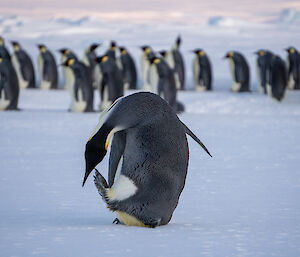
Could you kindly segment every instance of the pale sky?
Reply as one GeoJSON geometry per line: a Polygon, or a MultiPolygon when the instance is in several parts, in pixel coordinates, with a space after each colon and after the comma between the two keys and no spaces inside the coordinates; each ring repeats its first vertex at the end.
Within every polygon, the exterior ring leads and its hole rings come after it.
{"type": "Polygon", "coordinates": [[[129,0],[71,0],[66,1],[56,0],[0,0],[0,15],[20,15],[43,18],[52,18],[61,17],[76,18],[84,16],[93,16],[108,20],[126,20],[126,18],[140,22],[144,20],[158,20],[166,15],[171,21],[178,22],[186,20],[197,22],[204,22],[208,17],[215,16],[226,16],[256,22],[269,20],[278,16],[282,9],[289,8],[300,10],[300,0],[264,0],[260,1],[248,0],[208,0],[204,1],[198,0],[165,0],[161,1],[129,0]]]}

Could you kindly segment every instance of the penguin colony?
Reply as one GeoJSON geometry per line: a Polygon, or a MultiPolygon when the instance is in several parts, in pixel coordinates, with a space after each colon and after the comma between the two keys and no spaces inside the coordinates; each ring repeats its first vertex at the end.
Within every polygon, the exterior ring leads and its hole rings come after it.
{"type": "MultiPolygon", "coordinates": [[[[0,35],[0,56],[1,60],[0,81],[0,110],[7,110],[18,109],[17,105],[19,94],[19,89],[38,88],[45,90],[58,89],[58,67],[62,65],[64,80],[63,88],[70,92],[71,100],[69,111],[78,112],[94,112],[94,88],[100,95],[101,101],[98,108],[101,112],[108,107],[119,97],[124,95],[124,90],[131,89],[138,89],[137,69],[134,60],[126,47],[117,45],[116,41],[111,41],[109,48],[102,56],[97,56],[96,50],[101,44],[91,44],[85,49],[81,61],[71,49],[65,48],[60,49],[61,59],[58,65],[53,55],[46,45],[42,44],[37,45],[39,52],[37,63],[38,65],[39,85],[37,85],[32,59],[17,41],[11,41],[13,52],[12,56],[7,49],[4,40],[0,35]]],[[[141,62],[142,90],[158,94],[169,103],[177,113],[184,112],[184,105],[177,100],[177,90],[185,90],[185,66],[180,49],[182,41],[179,35],[175,41],[173,46],[169,49],[156,52],[148,45],[141,46],[142,53],[141,62]]],[[[287,59],[286,63],[277,55],[267,50],[261,49],[255,52],[257,56],[257,69],[258,91],[280,101],[284,98],[285,90],[300,90],[300,54],[295,47],[288,47],[287,52],[287,59]]],[[[197,48],[193,50],[194,56],[192,67],[194,86],[195,91],[208,91],[213,90],[213,71],[209,56],[204,49],[197,48]]],[[[246,58],[240,53],[236,51],[228,51],[224,58],[228,60],[232,79],[231,92],[250,92],[250,70],[246,58]]]]}

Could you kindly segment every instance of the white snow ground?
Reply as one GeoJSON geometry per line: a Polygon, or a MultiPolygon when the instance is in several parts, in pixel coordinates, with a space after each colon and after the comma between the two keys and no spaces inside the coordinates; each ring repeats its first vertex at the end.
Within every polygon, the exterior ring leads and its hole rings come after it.
{"type": "MultiPolygon", "coordinates": [[[[180,92],[179,99],[187,106],[187,112],[179,116],[206,145],[213,155],[212,159],[194,142],[189,138],[190,158],[187,181],[178,206],[169,225],[153,229],[133,227],[112,224],[115,215],[108,210],[98,195],[91,176],[88,180],[85,187],[81,187],[85,167],[84,158],[85,144],[97,122],[100,113],[80,114],[66,112],[70,98],[65,90],[53,91],[28,90],[21,91],[19,112],[0,112],[0,168],[1,175],[0,184],[0,256],[90,256],[214,256],[292,256],[300,256],[300,206],[299,202],[300,184],[300,145],[299,141],[300,121],[300,92],[289,92],[281,104],[257,93],[234,94],[226,91],[217,91],[208,93],[180,92]]],[[[108,160],[107,158],[99,165],[99,169],[106,177],[108,160]]]]}

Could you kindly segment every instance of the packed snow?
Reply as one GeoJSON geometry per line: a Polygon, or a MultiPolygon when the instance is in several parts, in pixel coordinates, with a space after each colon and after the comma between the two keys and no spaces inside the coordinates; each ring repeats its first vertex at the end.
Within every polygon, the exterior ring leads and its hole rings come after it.
{"type": "MultiPolygon", "coordinates": [[[[206,256],[211,257],[238,256],[282,256],[295,257],[300,256],[300,138],[300,92],[288,91],[282,104],[256,92],[256,76],[254,51],[260,48],[270,49],[285,58],[286,54],[282,49],[291,45],[300,48],[299,28],[296,24],[276,23],[252,24],[244,21],[219,17],[212,27],[210,23],[192,24],[138,24],[101,21],[89,16],[76,20],[64,19],[40,20],[19,16],[0,16],[0,32],[9,48],[9,40],[18,40],[36,62],[38,51],[36,44],[43,43],[53,50],[63,47],[71,47],[80,57],[87,45],[94,42],[104,42],[98,53],[105,52],[111,38],[130,49],[138,65],[141,52],[138,46],[149,43],[156,50],[169,49],[179,32],[183,39],[182,51],[187,69],[187,88],[192,89],[191,67],[193,55],[190,50],[201,47],[206,50],[211,58],[214,72],[214,91],[205,93],[190,91],[179,92],[179,100],[186,105],[186,112],[179,116],[205,144],[214,158],[210,157],[189,137],[190,158],[186,185],[170,224],[152,229],[111,224],[116,216],[106,208],[90,177],[83,189],[81,185],[85,169],[84,152],[85,144],[98,121],[99,113],[67,113],[70,102],[68,91],[21,90],[19,105],[21,111],[0,112],[0,173],[0,256],[20,257],[27,256],[150,256],[164,257],[173,256],[206,256]],[[238,50],[245,54],[251,67],[252,93],[235,94],[230,92],[231,78],[228,62],[221,60],[227,50],[238,50]]],[[[97,168],[107,178],[108,157],[97,168]]],[[[95,110],[99,101],[99,94],[95,92],[95,110]]],[[[60,55],[55,52],[58,63],[60,55]]]]}

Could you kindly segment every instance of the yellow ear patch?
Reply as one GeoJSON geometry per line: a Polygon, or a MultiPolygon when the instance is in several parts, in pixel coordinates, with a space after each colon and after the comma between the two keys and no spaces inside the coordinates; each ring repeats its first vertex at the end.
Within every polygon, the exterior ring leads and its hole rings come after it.
{"type": "Polygon", "coordinates": [[[70,51],[67,49],[66,49],[63,54],[65,55],[65,56],[69,54],[70,51]]]}
{"type": "Polygon", "coordinates": [[[43,45],[40,49],[40,51],[44,53],[45,51],[46,53],[46,47],[44,46],[43,45]]]}
{"type": "Polygon", "coordinates": [[[121,52],[122,55],[125,55],[127,52],[124,48],[121,52]]]}
{"type": "Polygon", "coordinates": [[[198,52],[198,56],[204,56],[205,54],[206,53],[202,50],[198,52]]]}
{"type": "Polygon", "coordinates": [[[17,44],[16,43],[13,47],[15,51],[19,51],[20,50],[20,46],[17,44]]]}
{"type": "Polygon", "coordinates": [[[147,54],[151,52],[151,50],[148,46],[147,48],[145,48],[144,52],[147,54]]]}
{"type": "Polygon", "coordinates": [[[108,56],[104,56],[101,58],[101,62],[103,62],[103,63],[107,61],[108,60],[108,56]]]}
{"type": "Polygon", "coordinates": [[[71,60],[70,58],[67,62],[67,66],[69,66],[73,65],[73,64],[75,60],[72,58],[71,60]]]}
{"type": "Polygon", "coordinates": [[[289,47],[288,52],[292,54],[293,52],[294,54],[295,50],[294,48],[290,48],[289,47]]]}
{"type": "Polygon", "coordinates": [[[228,52],[228,57],[231,57],[229,58],[233,57],[234,53],[233,55],[233,52],[228,52]]]}
{"type": "Polygon", "coordinates": [[[2,63],[2,58],[0,56],[0,63],[2,63]]]}
{"type": "Polygon", "coordinates": [[[160,59],[159,58],[155,58],[153,62],[155,64],[156,64],[160,63],[160,59]]]}
{"type": "Polygon", "coordinates": [[[117,47],[115,46],[114,46],[110,48],[110,50],[115,51],[116,51],[117,47]]]}
{"type": "Polygon", "coordinates": [[[263,50],[260,50],[258,54],[260,55],[258,56],[263,56],[265,54],[263,50]]]}

